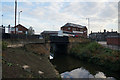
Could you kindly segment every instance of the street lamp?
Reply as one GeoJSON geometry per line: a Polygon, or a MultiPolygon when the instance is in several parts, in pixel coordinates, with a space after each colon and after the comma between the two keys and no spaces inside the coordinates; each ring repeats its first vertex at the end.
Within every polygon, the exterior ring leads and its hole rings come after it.
{"type": "Polygon", "coordinates": [[[2,26],[3,24],[3,13],[2,15],[2,26]]]}
{"type": "Polygon", "coordinates": [[[19,11],[18,20],[18,25],[20,22],[20,13],[23,11],[19,11]]]}

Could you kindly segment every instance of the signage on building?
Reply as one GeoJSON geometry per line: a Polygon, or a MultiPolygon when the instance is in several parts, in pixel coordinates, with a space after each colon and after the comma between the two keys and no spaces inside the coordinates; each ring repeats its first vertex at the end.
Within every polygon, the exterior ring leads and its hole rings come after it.
{"type": "Polygon", "coordinates": [[[83,35],[83,32],[79,31],[73,31],[73,33],[82,33],[83,35]]]}

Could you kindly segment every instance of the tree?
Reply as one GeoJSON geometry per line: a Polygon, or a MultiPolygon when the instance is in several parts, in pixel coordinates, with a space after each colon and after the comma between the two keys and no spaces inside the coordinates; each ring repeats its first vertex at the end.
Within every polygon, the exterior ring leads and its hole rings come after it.
{"type": "Polygon", "coordinates": [[[28,35],[34,35],[34,31],[35,32],[33,28],[34,27],[29,27],[28,31],[28,35]]]}

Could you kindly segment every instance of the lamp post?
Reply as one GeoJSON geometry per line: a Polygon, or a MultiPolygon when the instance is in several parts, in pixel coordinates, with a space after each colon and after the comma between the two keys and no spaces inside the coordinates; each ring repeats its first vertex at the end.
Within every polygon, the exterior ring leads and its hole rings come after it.
{"type": "Polygon", "coordinates": [[[2,26],[3,24],[3,13],[2,15],[2,26]]]}
{"type": "Polygon", "coordinates": [[[23,11],[19,11],[18,20],[18,25],[20,22],[20,13],[23,11]]]}

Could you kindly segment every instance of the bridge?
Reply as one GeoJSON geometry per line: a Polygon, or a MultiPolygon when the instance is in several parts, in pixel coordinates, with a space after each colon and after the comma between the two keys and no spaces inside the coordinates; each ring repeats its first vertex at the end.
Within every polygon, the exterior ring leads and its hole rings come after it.
{"type": "Polygon", "coordinates": [[[75,37],[61,36],[50,36],[47,40],[46,38],[40,39],[39,38],[40,35],[25,35],[21,34],[23,35],[17,34],[12,34],[4,33],[6,34],[2,34],[2,38],[3,40],[12,42],[13,44],[16,43],[21,43],[25,44],[29,43],[27,44],[32,43],[71,43],[78,42],[76,43],[81,42],[85,42],[89,40],[86,38],[79,37],[75,37]]]}
{"type": "Polygon", "coordinates": [[[69,52],[67,51],[74,45],[80,43],[89,42],[90,40],[86,38],[78,37],[74,37],[60,36],[51,36],[49,41],[48,41],[50,44],[50,52],[54,54],[55,55],[60,54],[64,54],[69,52]],[[57,53],[58,54],[56,54],[56,53],[57,53]]]}
{"type": "Polygon", "coordinates": [[[67,53],[69,48],[73,47],[72,46],[72,45],[80,43],[88,42],[89,40],[90,39],[79,37],[75,37],[61,36],[50,36],[49,39],[45,40],[47,39],[39,39],[39,35],[31,35],[33,36],[29,35],[18,35],[8,34],[4,34],[3,37],[3,41],[5,41],[9,43],[8,46],[9,47],[19,47],[23,46],[27,44],[36,44],[33,46],[36,46],[36,50],[38,46],[39,48],[39,44],[41,47],[41,45],[45,47],[47,52],[56,53],[58,54],[61,53],[59,54],[63,53],[67,53]]]}
{"type": "Polygon", "coordinates": [[[52,43],[78,43],[85,42],[89,41],[89,39],[80,37],[75,37],[61,36],[51,36],[49,40],[51,44],[52,43]]]}

